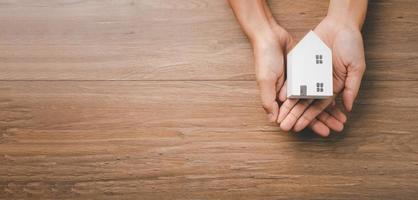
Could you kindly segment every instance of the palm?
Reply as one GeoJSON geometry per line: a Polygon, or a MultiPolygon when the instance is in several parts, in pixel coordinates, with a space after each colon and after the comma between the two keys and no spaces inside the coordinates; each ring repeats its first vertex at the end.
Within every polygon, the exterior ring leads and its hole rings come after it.
{"type": "Polygon", "coordinates": [[[284,83],[284,58],[291,43],[293,41],[289,33],[283,29],[279,27],[274,28],[276,38],[274,38],[273,42],[266,45],[262,45],[255,47],[255,59],[256,75],[258,80],[275,80],[280,87],[284,83]]]}
{"type": "Polygon", "coordinates": [[[259,85],[260,89],[262,103],[264,108],[268,114],[269,120],[273,122],[277,119],[279,107],[276,101],[277,93],[282,86],[284,82],[284,55],[286,55],[287,51],[291,44],[292,40],[290,34],[279,26],[273,27],[274,34],[273,38],[266,39],[266,42],[259,43],[255,43],[254,47],[255,65],[257,81],[259,85]]]}
{"type": "MultiPolygon", "coordinates": [[[[329,20],[325,19],[316,27],[315,32],[331,47],[333,54],[333,78],[334,94],[340,94],[349,84],[347,86],[347,78],[349,78],[348,74],[351,73],[364,72],[365,61],[363,43],[361,34],[359,31],[348,28],[344,28],[336,30],[335,25],[329,20]]],[[[347,92],[351,92],[349,89],[347,92]]]]}

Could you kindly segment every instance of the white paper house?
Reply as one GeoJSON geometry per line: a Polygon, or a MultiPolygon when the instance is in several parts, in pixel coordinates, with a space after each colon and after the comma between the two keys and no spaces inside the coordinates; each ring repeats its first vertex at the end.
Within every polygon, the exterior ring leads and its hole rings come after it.
{"type": "Polygon", "coordinates": [[[287,98],[314,99],[320,99],[329,97],[333,95],[332,68],[332,53],[329,47],[311,30],[287,55],[287,98]]]}

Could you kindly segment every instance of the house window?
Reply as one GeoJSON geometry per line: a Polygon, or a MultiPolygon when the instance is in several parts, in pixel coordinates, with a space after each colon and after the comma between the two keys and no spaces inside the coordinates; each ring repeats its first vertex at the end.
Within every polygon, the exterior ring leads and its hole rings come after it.
{"type": "Polygon", "coordinates": [[[319,92],[323,92],[323,90],[324,84],[322,83],[318,83],[320,82],[316,83],[316,88],[317,90],[315,91],[319,92]]]}
{"type": "Polygon", "coordinates": [[[316,64],[323,64],[323,56],[321,55],[316,55],[315,59],[316,57],[316,64]]]}

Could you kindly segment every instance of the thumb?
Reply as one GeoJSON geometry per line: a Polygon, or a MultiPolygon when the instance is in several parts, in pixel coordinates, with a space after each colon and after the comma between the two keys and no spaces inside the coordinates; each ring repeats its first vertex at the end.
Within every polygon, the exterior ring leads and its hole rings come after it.
{"type": "Polygon", "coordinates": [[[267,116],[270,122],[273,122],[277,120],[279,110],[279,106],[276,100],[277,93],[276,90],[276,83],[277,79],[263,79],[258,81],[258,83],[260,90],[261,99],[262,105],[267,114],[267,116]]]}
{"type": "Polygon", "coordinates": [[[347,111],[351,111],[353,106],[354,100],[356,99],[360,86],[363,74],[364,74],[365,69],[365,65],[362,66],[357,68],[353,70],[349,70],[347,74],[347,78],[345,82],[345,87],[343,91],[343,102],[345,107],[347,111]]]}

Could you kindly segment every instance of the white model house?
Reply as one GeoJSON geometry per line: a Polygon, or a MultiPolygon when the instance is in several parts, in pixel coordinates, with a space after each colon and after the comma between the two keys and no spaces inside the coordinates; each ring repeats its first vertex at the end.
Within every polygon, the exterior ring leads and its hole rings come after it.
{"type": "Polygon", "coordinates": [[[332,64],[332,52],[328,46],[311,30],[287,55],[287,98],[314,99],[320,99],[329,97],[333,95],[332,64]]]}

